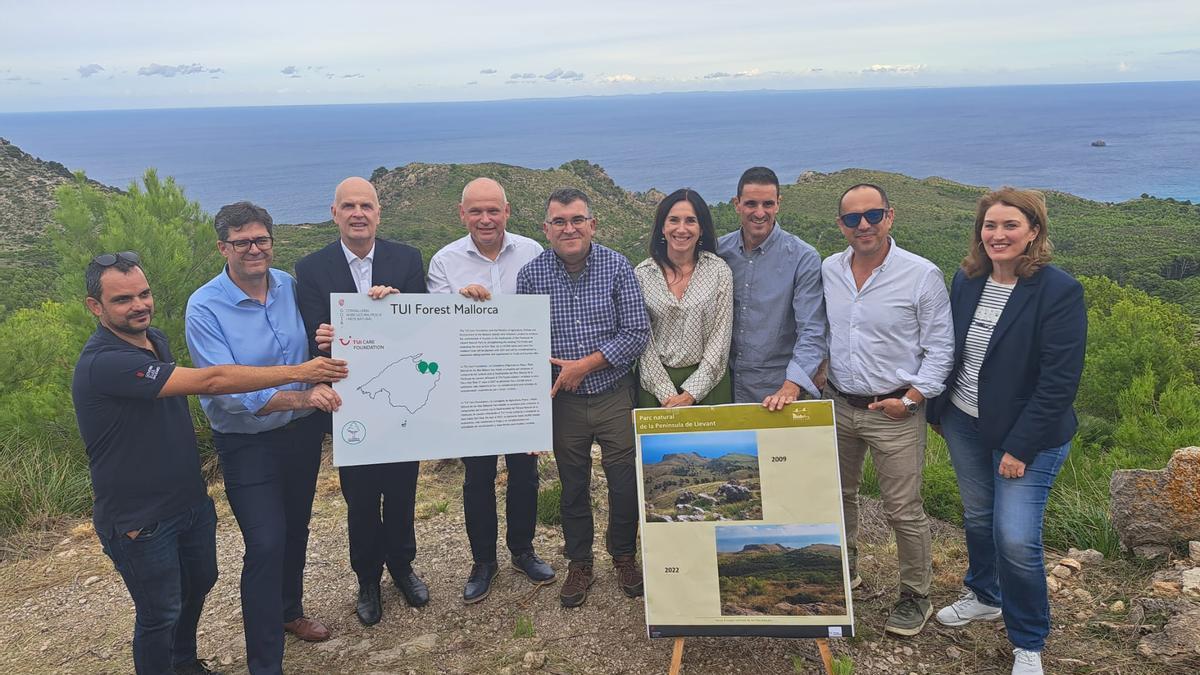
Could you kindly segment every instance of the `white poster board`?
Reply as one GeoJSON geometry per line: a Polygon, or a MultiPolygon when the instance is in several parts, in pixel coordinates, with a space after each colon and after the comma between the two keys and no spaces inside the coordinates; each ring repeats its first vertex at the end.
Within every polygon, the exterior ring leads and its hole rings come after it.
{"type": "Polygon", "coordinates": [[[533,295],[501,295],[482,303],[455,295],[395,294],[376,301],[363,294],[331,293],[331,318],[335,333],[331,356],[348,361],[349,376],[333,386],[342,399],[342,406],[333,416],[334,465],[343,466],[548,450],[552,448],[549,297],[533,295]]]}
{"type": "Polygon", "coordinates": [[[647,629],[650,637],[712,636],[853,637],[853,610],[849,583],[835,427],[832,401],[803,401],[772,412],[757,404],[638,409],[633,412],[636,435],[647,629]]]}

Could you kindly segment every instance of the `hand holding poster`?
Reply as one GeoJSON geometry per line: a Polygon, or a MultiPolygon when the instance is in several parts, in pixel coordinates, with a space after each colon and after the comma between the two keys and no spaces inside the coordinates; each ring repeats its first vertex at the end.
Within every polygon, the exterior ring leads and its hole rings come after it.
{"type": "Polygon", "coordinates": [[[795,402],[777,413],[756,404],[634,410],[642,520],[642,541],[647,625],[650,637],[705,635],[800,637],[852,637],[853,619],[843,527],[841,496],[832,401],[795,402]]]}
{"type": "Polygon", "coordinates": [[[333,416],[334,465],[339,466],[549,450],[551,446],[549,305],[547,296],[497,296],[484,303],[453,295],[394,294],[376,301],[363,294],[331,293],[331,315],[335,333],[332,356],[347,360],[351,374],[333,387],[342,398],[342,407],[333,416]]]}

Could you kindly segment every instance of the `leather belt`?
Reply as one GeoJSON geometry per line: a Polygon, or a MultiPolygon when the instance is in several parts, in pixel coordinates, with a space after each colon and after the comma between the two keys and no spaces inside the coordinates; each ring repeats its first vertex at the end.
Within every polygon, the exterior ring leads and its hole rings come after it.
{"type": "Polygon", "coordinates": [[[905,387],[896,390],[892,392],[876,395],[855,395],[843,393],[839,390],[830,382],[829,386],[832,391],[853,407],[861,409],[867,409],[870,404],[886,399],[893,398],[900,398],[906,394],[909,388],[905,387]]]}

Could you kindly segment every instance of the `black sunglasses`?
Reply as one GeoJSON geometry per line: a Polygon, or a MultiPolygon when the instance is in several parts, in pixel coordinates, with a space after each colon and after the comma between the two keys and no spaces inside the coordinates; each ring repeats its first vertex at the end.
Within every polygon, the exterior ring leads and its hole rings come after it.
{"type": "Polygon", "coordinates": [[[140,265],[140,258],[136,252],[132,251],[124,251],[124,252],[100,254],[93,258],[92,262],[102,267],[108,267],[116,264],[119,259],[136,265],[140,265]]]}
{"type": "Polygon", "coordinates": [[[864,217],[870,225],[877,225],[883,220],[888,210],[884,208],[877,208],[858,213],[847,213],[839,216],[839,220],[844,227],[852,229],[858,227],[864,217]]]}

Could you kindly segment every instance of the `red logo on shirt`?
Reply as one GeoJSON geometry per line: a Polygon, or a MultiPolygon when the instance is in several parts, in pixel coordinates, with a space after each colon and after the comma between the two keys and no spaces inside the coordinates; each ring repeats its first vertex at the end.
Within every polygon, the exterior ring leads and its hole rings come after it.
{"type": "Polygon", "coordinates": [[[142,371],[137,371],[136,373],[136,377],[140,378],[144,378],[146,374],[142,371]]]}

